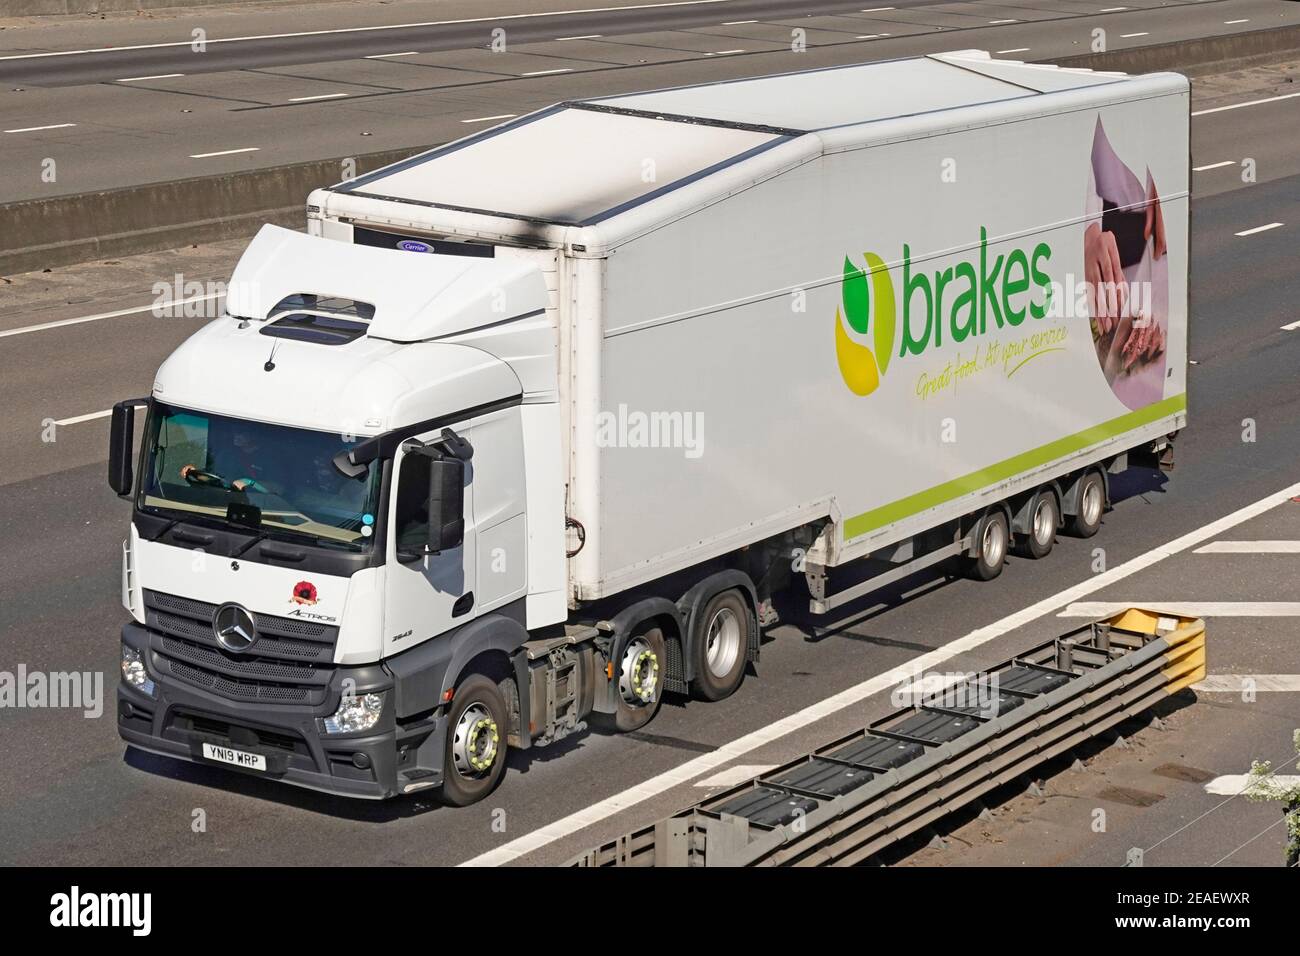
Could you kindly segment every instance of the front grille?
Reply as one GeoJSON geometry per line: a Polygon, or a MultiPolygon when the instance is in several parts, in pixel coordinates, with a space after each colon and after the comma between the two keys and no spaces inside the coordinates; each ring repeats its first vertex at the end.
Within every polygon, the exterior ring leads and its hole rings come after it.
{"type": "Polygon", "coordinates": [[[152,591],[145,591],[146,624],[152,632],[151,643],[161,667],[180,680],[231,700],[314,705],[324,702],[331,674],[338,628],[314,622],[255,614],[259,638],[246,654],[231,654],[218,644],[212,629],[212,618],[219,605],[152,591]]]}

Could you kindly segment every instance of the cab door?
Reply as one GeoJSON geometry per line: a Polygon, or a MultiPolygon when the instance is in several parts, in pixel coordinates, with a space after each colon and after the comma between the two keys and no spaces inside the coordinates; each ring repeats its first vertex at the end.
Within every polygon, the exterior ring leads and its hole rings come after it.
{"type": "MultiPolygon", "coordinates": [[[[427,459],[403,443],[394,457],[392,488],[388,506],[387,563],[388,567],[385,606],[384,656],[394,655],[472,619],[478,611],[473,605],[477,563],[476,544],[477,538],[473,504],[475,461],[466,462],[464,474],[464,537],[460,546],[434,554],[423,554],[428,524],[426,513],[412,517],[406,503],[428,499],[429,479],[427,459]]],[[[473,444],[473,426],[455,426],[455,431],[473,444]]],[[[415,437],[416,442],[437,441],[442,429],[415,437]]]]}

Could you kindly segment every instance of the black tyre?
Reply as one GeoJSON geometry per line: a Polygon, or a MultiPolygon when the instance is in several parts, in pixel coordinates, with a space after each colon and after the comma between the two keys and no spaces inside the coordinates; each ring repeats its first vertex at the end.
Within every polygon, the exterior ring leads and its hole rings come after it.
{"type": "Polygon", "coordinates": [[[1051,490],[1043,489],[1036,493],[1029,507],[1030,527],[1028,533],[1018,536],[1015,552],[1031,559],[1039,559],[1048,555],[1053,547],[1060,521],[1059,510],[1055,496],[1051,490]]]}
{"type": "Polygon", "coordinates": [[[973,532],[973,545],[976,552],[967,560],[967,575],[975,580],[986,581],[996,578],[1001,572],[1006,559],[1010,543],[1009,527],[1005,513],[1000,508],[989,511],[981,518],[973,532]]]}
{"type": "Polygon", "coordinates": [[[615,664],[614,691],[617,704],[615,713],[592,713],[592,722],[605,729],[620,733],[634,731],[646,725],[656,714],[661,703],[663,683],[667,662],[665,639],[659,626],[649,626],[635,633],[624,645],[615,664]]]}
{"type": "Polygon", "coordinates": [[[728,697],[738,689],[745,676],[752,618],[747,603],[737,590],[728,590],[714,596],[706,604],[697,618],[697,633],[693,634],[692,648],[694,675],[691,685],[692,695],[705,701],[717,701],[728,697]]]}
{"type": "Polygon", "coordinates": [[[474,803],[490,794],[500,782],[506,766],[508,717],[504,698],[497,683],[482,675],[473,675],[457,687],[449,715],[440,801],[448,806],[464,806],[474,803]]]}
{"type": "Polygon", "coordinates": [[[1067,525],[1067,530],[1073,537],[1088,538],[1096,534],[1100,528],[1105,507],[1105,485],[1101,474],[1096,471],[1089,471],[1080,481],[1075,515],[1071,516],[1067,525]]]}

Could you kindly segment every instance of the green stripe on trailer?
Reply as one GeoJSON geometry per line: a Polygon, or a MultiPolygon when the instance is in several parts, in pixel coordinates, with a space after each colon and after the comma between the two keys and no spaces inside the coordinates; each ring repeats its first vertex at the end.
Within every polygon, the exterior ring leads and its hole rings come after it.
{"type": "Polygon", "coordinates": [[[852,539],[1032,469],[1042,466],[1129,431],[1152,423],[1186,409],[1186,393],[1171,397],[1006,459],[979,470],[847,519],[844,524],[845,540],[852,539]]]}

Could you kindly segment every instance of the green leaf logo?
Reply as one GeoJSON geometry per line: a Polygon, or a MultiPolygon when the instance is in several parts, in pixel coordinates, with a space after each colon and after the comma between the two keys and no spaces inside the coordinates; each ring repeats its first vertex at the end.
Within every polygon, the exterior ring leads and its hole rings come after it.
{"type": "Polygon", "coordinates": [[[842,285],[842,311],[837,307],[835,340],[837,361],[844,383],[857,395],[868,395],[878,387],[881,376],[887,371],[894,345],[896,321],[894,292],[891,277],[882,259],[868,251],[864,256],[867,269],[858,268],[848,256],[844,259],[842,285]],[[872,346],[865,345],[850,336],[844,322],[859,336],[871,336],[872,346]]]}

